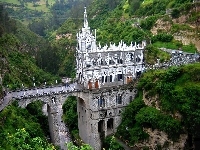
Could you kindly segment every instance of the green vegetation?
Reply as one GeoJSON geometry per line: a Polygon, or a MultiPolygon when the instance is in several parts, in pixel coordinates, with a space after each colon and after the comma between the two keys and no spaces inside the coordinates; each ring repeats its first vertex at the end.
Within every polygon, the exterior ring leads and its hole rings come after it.
{"type": "Polygon", "coordinates": [[[194,44],[184,45],[180,42],[178,41],[173,40],[173,42],[160,42],[160,41],[153,43],[153,46],[160,48],[164,48],[178,50],[178,49],[189,53],[193,53],[197,52],[197,49],[194,44]]]}
{"type": "Polygon", "coordinates": [[[143,130],[143,127],[155,129],[158,129],[167,133],[172,140],[176,140],[181,133],[191,133],[193,139],[195,138],[199,138],[200,132],[199,127],[200,123],[199,116],[199,106],[200,82],[200,64],[197,63],[179,67],[172,67],[167,70],[156,70],[150,71],[142,75],[142,77],[139,82],[138,87],[140,92],[136,99],[126,108],[123,114],[122,122],[118,129],[117,134],[118,136],[122,136],[123,140],[128,140],[132,145],[136,142],[141,141],[149,137],[143,130]],[[154,108],[149,106],[145,106],[141,94],[144,89],[147,94],[145,97],[151,98],[157,95],[159,97],[158,102],[160,110],[154,108]],[[177,118],[174,117],[176,113],[180,113],[181,117],[177,118]]]}
{"type": "MultiPolygon", "coordinates": [[[[56,149],[52,146],[54,145],[48,144],[48,143],[45,137],[45,135],[39,123],[42,123],[36,117],[30,114],[27,110],[28,109],[20,108],[18,107],[17,102],[16,102],[11,105],[10,105],[5,108],[0,113],[0,138],[1,142],[0,145],[0,149],[50,149],[56,149]]],[[[41,106],[36,109],[40,108],[40,112],[41,110],[41,106]]],[[[34,114],[37,115],[38,111],[34,114]]]]}
{"type": "Polygon", "coordinates": [[[12,17],[21,21],[25,24],[34,32],[44,37],[48,35],[48,33],[53,31],[60,27],[64,22],[66,20],[70,17],[75,18],[73,19],[79,20],[80,17],[82,17],[82,13],[85,5],[89,5],[92,1],[92,0],[83,1],[83,0],[53,0],[18,0],[20,1],[14,0],[2,0],[1,4],[3,4],[7,6],[5,8],[7,11],[12,17]]]}
{"type": "Polygon", "coordinates": [[[193,30],[189,25],[185,24],[173,24],[172,27],[171,31],[172,33],[176,33],[180,31],[180,30],[183,31],[188,31],[188,32],[193,30]]]}
{"type": "Polygon", "coordinates": [[[143,4],[141,0],[140,2],[142,3],[139,8],[135,11],[135,14],[139,16],[145,16],[156,15],[156,14],[160,15],[164,15],[165,13],[166,7],[168,3],[168,1],[166,0],[158,1],[160,0],[155,0],[151,1],[145,1],[143,4]]]}
{"type": "Polygon", "coordinates": [[[37,122],[40,123],[41,128],[46,136],[50,136],[49,130],[48,117],[43,114],[42,109],[42,108],[44,104],[42,101],[38,100],[34,102],[33,102],[29,104],[28,104],[26,108],[31,115],[35,118],[36,118],[37,122]]]}
{"type": "Polygon", "coordinates": [[[152,44],[155,45],[153,46],[160,48],[174,49],[180,49],[180,48],[182,45],[182,43],[178,41],[170,42],[162,42],[158,41],[152,44]]]}
{"type": "Polygon", "coordinates": [[[63,105],[62,110],[63,108],[63,119],[66,124],[67,124],[69,129],[72,134],[72,136],[77,137],[76,134],[78,133],[76,132],[78,129],[78,121],[77,106],[77,102],[76,97],[72,96],[70,96],[70,98],[69,96],[63,105]]]}
{"type": "Polygon", "coordinates": [[[139,93],[138,97],[134,99],[134,101],[130,103],[124,111],[122,115],[122,121],[117,130],[117,136],[121,137],[124,141],[129,141],[129,145],[130,144],[134,145],[134,143],[139,142],[137,141],[142,140],[148,138],[148,134],[144,132],[142,126],[137,123],[135,117],[141,108],[145,107],[145,105],[142,99],[142,95],[143,94],[139,93]]]}
{"type": "Polygon", "coordinates": [[[182,50],[186,52],[193,53],[197,52],[197,49],[194,44],[190,44],[188,45],[184,45],[182,46],[182,50]]]}
{"type": "Polygon", "coordinates": [[[140,24],[141,28],[143,28],[145,30],[150,30],[154,25],[158,18],[158,16],[151,16],[141,21],[140,24]]]}
{"type": "Polygon", "coordinates": [[[117,142],[115,137],[113,136],[109,136],[104,139],[103,140],[103,148],[106,150],[124,150],[124,148],[117,142]]]}
{"type": "Polygon", "coordinates": [[[161,63],[165,61],[167,61],[171,58],[170,57],[169,53],[159,50],[159,49],[152,45],[148,45],[146,48],[144,58],[145,56],[146,63],[150,64],[154,64],[157,63],[157,59],[161,59],[160,60],[161,63]]]}
{"type": "Polygon", "coordinates": [[[33,82],[35,82],[37,86],[44,84],[44,79],[48,84],[53,83],[54,83],[57,78],[58,81],[59,77],[54,77],[51,75],[38,68],[35,64],[34,60],[27,55],[27,54],[17,51],[18,44],[21,44],[19,43],[15,44],[17,40],[15,36],[13,35],[4,35],[4,36],[0,38],[1,42],[1,46],[0,48],[1,52],[6,59],[7,59],[7,63],[3,66],[3,70],[9,70],[4,73],[3,84],[3,86],[7,87],[7,84],[10,89],[22,88],[22,83],[26,87],[28,87],[33,86],[33,82]],[[11,42],[14,40],[15,42],[11,42]]]}
{"type": "Polygon", "coordinates": [[[155,108],[151,107],[143,107],[145,108],[141,108],[135,117],[136,122],[141,126],[143,126],[150,127],[154,129],[158,129],[167,133],[170,138],[178,138],[180,134],[181,129],[182,130],[180,121],[177,120],[173,118],[169,115],[165,114],[161,112],[155,108]]]}
{"type": "Polygon", "coordinates": [[[1,70],[1,75],[3,78],[3,82],[2,84],[3,86],[11,89],[22,88],[22,83],[24,87],[31,87],[33,86],[33,82],[35,82],[36,86],[41,86],[46,80],[47,84],[55,83],[56,78],[59,82],[59,77],[54,76],[49,73],[44,72],[42,69],[37,66],[36,65],[36,60],[33,58],[39,56],[35,53],[37,52],[39,48],[45,47],[47,46],[43,46],[46,44],[44,40],[36,35],[30,31],[27,30],[23,25],[18,22],[14,20],[9,18],[7,14],[1,5],[2,10],[0,13],[1,18],[0,27],[0,46],[1,66],[0,64],[1,70]]]}
{"type": "MultiPolygon", "coordinates": [[[[18,150],[23,149],[23,150],[38,149],[39,149],[56,150],[54,146],[50,144],[49,144],[39,137],[34,137],[34,138],[30,136],[28,132],[27,132],[25,128],[21,128],[23,129],[17,129],[16,132],[11,134],[9,132],[5,138],[7,140],[7,144],[5,148],[6,149],[14,149],[18,150]]],[[[2,148],[1,145],[0,148],[2,148]]]]}
{"type": "Polygon", "coordinates": [[[102,44],[109,44],[108,41],[113,42],[118,44],[121,40],[122,38],[125,43],[130,44],[132,41],[141,42],[147,34],[142,30],[140,29],[131,27],[131,24],[127,22],[128,23],[124,23],[118,22],[120,23],[113,23],[118,21],[114,19],[112,19],[107,20],[111,23],[106,22],[107,26],[104,26],[104,28],[100,28],[97,32],[98,37],[97,38],[98,41],[101,41],[102,44]]]}
{"type": "MultiPolygon", "coordinates": [[[[60,39],[56,39],[56,37],[55,36],[51,36],[50,39],[52,42],[52,46],[55,50],[57,55],[58,56],[57,61],[60,61],[56,64],[60,65],[58,67],[57,74],[61,76],[75,77],[75,59],[74,54],[75,56],[76,38],[76,33],[78,28],[78,24],[75,24],[71,18],[67,19],[64,24],[59,28],[55,34],[62,37],[60,39]]],[[[55,61],[54,62],[55,64],[55,61]]]]}
{"type": "Polygon", "coordinates": [[[92,28],[97,28],[97,41],[99,41],[103,44],[109,44],[108,41],[118,43],[122,38],[124,42],[129,44],[132,41],[140,42],[145,39],[146,39],[148,43],[152,42],[154,46],[158,48],[163,47],[171,49],[179,49],[188,52],[194,53],[196,50],[195,46],[191,44],[184,46],[180,42],[173,40],[173,34],[182,31],[194,32],[196,35],[196,31],[189,25],[181,23],[173,23],[171,18],[165,15],[167,9],[171,9],[173,15],[177,9],[179,11],[178,16],[186,13],[191,13],[191,19],[193,15],[193,23],[190,18],[185,22],[189,22],[193,24],[197,21],[198,15],[194,10],[191,10],[192,7],[194,7],[191,0],[181,1],[170,1],[170,3],[166,0],[158,1],[160,0],[147,0],[143,1],[139,0],[130,0],[126,1],[121,1],[115,9],[108,9],[103,6],[111,1],[100,1],[98,2],[94,1],[93,7],[89,9],[89,18],[93,18],[90,21],[92,28]],[[169,26],[171,25],[170,31],[161,30],[163,31],[158,31],[157,35],[153,36],[150,30],[154,27],[156,27],[156,22],[159,18],[164,21],[169,21],[169,26]]]}
{"type": "Polygon", "coordinates": [[[6,3],[4,2],[9,3],[20,5],[19,4],[21,3],[17,0],[1,0],[2,3],[6,3]]]}
{"type": "Polygon", "coordinates": [[[165,33],[163,32],[164,33],[159,33],[156,35],[152,37],[152,42],[160,41],[161,42],[171,42],[173,40],[173,36],[170,34],[165,33]]]}
{"type": "Polygon", "coordinates": [[[73,146],[73,142],[72,144],[71,142],[67,144],[67,148],[70,150],[93,150],[93,149],[90,145],[86,144],[82,145],[83,146],[78,147],[74,145],[73,146]]]}

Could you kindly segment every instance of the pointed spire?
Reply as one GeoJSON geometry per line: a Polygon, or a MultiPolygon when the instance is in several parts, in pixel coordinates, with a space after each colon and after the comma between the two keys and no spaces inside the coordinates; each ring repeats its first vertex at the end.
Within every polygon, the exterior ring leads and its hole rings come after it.
{"type": "Polygon", "coordinates": [[[87,28],[88,27],[87,14],[86,7],[84,7],[85,11],[84,12],[84,28],[87,28]]]}

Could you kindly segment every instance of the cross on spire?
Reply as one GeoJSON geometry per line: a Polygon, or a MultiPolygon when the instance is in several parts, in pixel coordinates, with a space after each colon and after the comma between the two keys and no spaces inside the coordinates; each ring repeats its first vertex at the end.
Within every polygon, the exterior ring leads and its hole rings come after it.
{"type": "Polygon", "coordinates": [[[85,11],[84,12],[84,28],[87,28],[88,27],[87,14],[86,7],[84,7],[85,11]]]}

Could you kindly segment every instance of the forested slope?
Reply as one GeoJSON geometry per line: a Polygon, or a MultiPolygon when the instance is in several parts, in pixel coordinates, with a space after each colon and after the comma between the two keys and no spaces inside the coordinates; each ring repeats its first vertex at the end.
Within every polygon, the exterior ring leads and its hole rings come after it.
{"type": "MultiPolygon", "coordinates": [[[[22,88],[33,87],[33,82],[38,86],[42,86],[46,80],[47,84],[54,83],[56,79],[58,80],[60,79],[56,76],[46,72],[40,68],[36,64],[36,53],[44,48],[46,43],[45,40],[29,30],[21,23],[13,19],[9,18],[8,14],[4,10],[0,4],[0,75],[1,79],[0,88],[0,94],[1,100],[5,93],[2,91],[13,90],[18,88],[22,88]]],[[[43,115],[42,110],[43,103],[37,101],[32,104],[28,105],[26,109],[19,108],[16,102],[10,105],[3,109],[0,113],[0,149],[55,149],[55,147],[47,142],[47,138],[49,135],[48,130],[48,124],[47,117],[43,115]]]]}
{"type": "Polygon", "coordinates": [[[91,27],[97,29],[97,40],[103,43],[103,44],[111,42],[117,43],[121,40],[126,41],[124,42],[129,43],[132,41],[140,42],[142,40],[147,40],[148,43],[152,43],[156,47],[163,47],[175,49],[181,49],[190,52],[194,52],[197,47],[199,51],[200,49],[198,41],[199,41],[199,28],[200,18],[199,9],[199,2],[195,3],[191,0],[181,1],[183,0],[173,1],[175,0],[170,1],[170,3],[166,0],[140,0],[116,1],[115,3],[108,0],[106,1],[93,1],[93,3],[89,9],[89,13],[90,23],[91,27]],[[110,6],[116,6],[113,4],[117,4],[116,8],[110,6]],[[173,36],[169,40],[168,36],[173,36]]]}
{"type": "Polygon", "coordinates": [[[0,39],[0,55],[1,75],[2,79],[1,88],[2,90],[2,87],[11,89],[22,88],[22,83],[24,87],[28,87],[33,86],[33,82],[35,82],[37,87],[43,85],[45,79],[48,84],[55,82],[56,79],[60,78],[53,76],[49,73],[44,72],[43,70],[36,65],[36,59],[37,55],[36,55],[39,50],[45,49],[45,41],[41,38],[25,28],[21,23],[9,18],[6,12],[2,9],[1,5],[0,20],[1,18],[0,25],[1,32],[0,39]]]}
{"type": "Polygon", "coordinates": [[[29,149],[47,149],[52,150],[56,148],[53,145],[48,143],[50,141],[47,141],[47,137],[49,137],[48,130],[48,126],[47,117],[42,114],[42,102],[38,101],[28,105],[27,109],[18,107],[17,103],[15,102],[11,105],[7,106],[5,109],[0,112],[0,141],[1,139],[0,148],[1,150],[6,149],[17,149],[15,150],[24,149],[22,150],[29,149]]]}
{"type": "Polygon", "coordinates": [[[156,148],[167,149],[165,148],[174,149],[189,149],[193,147],[195,143],[199,138],[200,132],[199,128],[200,126],[199,106],[200,84],[200,64],[198,63],[179,67],[172,67],[166,70],[156,70],[147,72],[143,74],[139,81],[138,86],[139,91],[138,95],[125,110],[123,113],[122,122],[118,129],[117,134],[119,136],[131,146],[136,145],[141,148],[150,148],[148,149],[156,148]]]}
{"type": "MultiPolygon", "coordinates": [[[[0,63],[1,86],[0,84],[1,93],[0,97],[2,98],[4,93],[1,91],[13,90],[18,88],[22,88],[33,87],[33,82],[36,83],[36,86],[42,86],[45,80],[49,84],[59,78],[48,73],[44,71],[36,65],[35,54],[41,47],[45,45],[45,40],[35,34],[29,30],[24,27],[21,23],[15,20],[9,18],[8,14],[4,11],[3,6],[1,6],[0,17],[0,63]]],[[[1,135],[1,148],[8,149],[18,143],[7,143],[6,145],[6,140],[10,140],[13,142],[17,142],[14,138],[24,138],[22,137],[18,137],[18,131],[15,130],[19,128],[19,132],[22,132],[21,129],[25,127],[24,133],[27,138],[40,137],[44,140],[45,136],[43,132],[39,123],[44,122],[44,120],[36,122],[36,118],[30,115],[26,109],[17,108],[17,104],[6,107],[0,114],[1,116],[1,121],[0,125],[1,135]],[[13,139],[9,139],[8,132],[13,136],[13,139]],[[14,137],[15,131],[16,133],[16,137],[14,137]]],[[[42,104],[36,106],[41,110],[42,104]]],[[[44,128],[45,132],[48,131],[44,128]]],[[[26,140],[31,140],[30,138],[26,140]]]]}

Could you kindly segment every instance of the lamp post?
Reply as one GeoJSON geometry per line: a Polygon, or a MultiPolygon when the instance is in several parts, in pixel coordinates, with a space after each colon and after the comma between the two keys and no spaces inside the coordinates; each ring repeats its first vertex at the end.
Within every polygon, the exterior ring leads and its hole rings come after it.
{"type": "Polygon", "coordinates": [[[33,85],[35,88],[35,78],[33,76],[33,85]]]}

